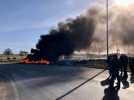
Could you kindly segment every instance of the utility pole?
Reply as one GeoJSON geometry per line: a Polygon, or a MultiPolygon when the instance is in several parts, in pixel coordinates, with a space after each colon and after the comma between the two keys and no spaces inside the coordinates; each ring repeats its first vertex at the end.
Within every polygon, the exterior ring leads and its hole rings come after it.
{"type": "Polygon", "coordinates": [[[106,0],[106,38],[107,44],[106,42],[107,50],[107,58],[108,60],[109,50],[109,11],[108,7],[109,9],[109,4],[108,0],[106,0]]]}

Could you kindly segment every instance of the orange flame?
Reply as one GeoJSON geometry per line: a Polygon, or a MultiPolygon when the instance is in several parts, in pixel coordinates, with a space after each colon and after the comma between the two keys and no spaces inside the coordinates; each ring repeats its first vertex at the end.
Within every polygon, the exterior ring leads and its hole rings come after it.
{"type": "Polygon", "coordinates": [[[20,63],[23,64],[49,64],[51,63],[47,60],[43,59],[36,61],[32,61],[27,58],[25,58],[21,60],[20,63]]]}

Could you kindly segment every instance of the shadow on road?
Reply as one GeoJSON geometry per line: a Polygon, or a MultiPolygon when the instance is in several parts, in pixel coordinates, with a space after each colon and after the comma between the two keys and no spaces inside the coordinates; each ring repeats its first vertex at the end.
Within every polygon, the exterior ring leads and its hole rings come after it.
{"type": "Polygon", "coordinates": [[[119,90],[114,87],[112,88],[105,88],[104,93],[104,98],[103,96],[102,100],[120,100],[119,95],[118,97],[118,92],[119,90]]]}

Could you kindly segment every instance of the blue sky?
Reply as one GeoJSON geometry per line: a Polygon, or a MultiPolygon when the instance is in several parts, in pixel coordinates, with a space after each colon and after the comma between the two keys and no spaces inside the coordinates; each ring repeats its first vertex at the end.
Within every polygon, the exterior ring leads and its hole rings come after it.
{"type": "Polygon", "coordinates": [[[40,35],[43,34],[47,34],[50,29],[55,26],[58,22],[67,19],[65,18],[73,17],[80,14],[80,12],[89,7],[90,4],[95,0],[91,1],[93,0],[0,0],[0,52],[3,52],[4,49],[9,48],[13,49],[14,52],[17,52],[21,50],[25,50],[30,51],[30,48],[34,47],[38,40],[40,35]]]}

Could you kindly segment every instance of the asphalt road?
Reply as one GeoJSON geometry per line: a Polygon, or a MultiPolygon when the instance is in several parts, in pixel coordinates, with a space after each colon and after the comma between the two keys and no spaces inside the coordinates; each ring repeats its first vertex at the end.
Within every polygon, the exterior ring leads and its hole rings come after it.
{"type": "MultiPolygon", "coordinates": [[[[108,76],[107,71],[103,72],[103,70],[101,69],[89,68],[85,67],[65,66],[59,66],[39,65],[32,65],[12,64],[1,64],[0,67],[0,76],[3,77],[0,82],[0,92],[4,93],[6,93],[4,95],[0,95],[0,100],[101,100],[104,98],[105,94],[104,93],[104,89],[107,87],[101,87],[100,82],[108,76]],[[6,88],[4,92],[1,89],[1,87],[2,87],[6,88]],[[6,82],[2,85],[2,82],[6,82]]],[[[129,89],[125,90],[121,89],[119,93],[120,100],[132,100],[134,91],[133,86],[134,88],[133,84],[129,89]]],[[[109,99],[104,99],[107,100],[109,99]]]]}

